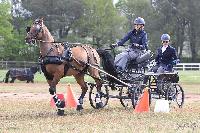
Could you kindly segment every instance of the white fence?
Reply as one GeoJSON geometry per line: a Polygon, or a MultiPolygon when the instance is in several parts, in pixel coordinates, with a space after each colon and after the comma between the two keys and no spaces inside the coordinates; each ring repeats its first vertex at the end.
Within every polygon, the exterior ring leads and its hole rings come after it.
{"type": "Polygon", "coordinates": [[[182,71],[191,70],[200,70],[200,63],[181,63],[177,64],[174,68],[177,70],[184,70],[182,71]]]}
{"type": "MultiPolygon", "coordinates": [[[[0,69],[4,69],[15,68],[26,68],[31,66],[35,66],[38,65],[38,62],[34,62],[22,61],[0,61],[0,69]]],[[[184,70],[182,71],[189,70],[200,70],[200,63],[181,63],[177,64],[174,68],[177,70],[184,70]]]]}

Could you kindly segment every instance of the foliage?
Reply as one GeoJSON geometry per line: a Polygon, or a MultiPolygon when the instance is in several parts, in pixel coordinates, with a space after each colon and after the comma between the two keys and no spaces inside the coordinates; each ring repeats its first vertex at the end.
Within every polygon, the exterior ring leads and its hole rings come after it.
{"type": "Polygon", "coordinates": [[[11,18],[12,20],[11,14],[9,13],[11,6],[8,1],[5,1],[0,3],[0,50],[1,56],[0,54],[0,59],[3,59],[6,55],[7,54],[8,54],[6,50],[11,48],[7,45],[10,45],[10,43],[13,39],[13,32],[12,34],[13,27],[11,23],[11,18]]]}
{"type": "Polygon", "coordinates": [[[200,2],[199,0],[190,1],[192,0],[167,0],[159,1],[157,0],[155,4],[155,8],[158,13],[159,11],[159,16],[163,16],[163,23],[164,31],[168,32],[174,38],[172,38],[176,48],[179,49],[179,56],[182,57],[182,52],[184,45],[182,44],[188,40],[191,50],[192,61],[195,61],[197,56],[198,47],[197,47],[199,42],[198,39],[198,35],[197,37],[200,22],[198,18],[199,18],[199,14],[200,2]]]}
{"type": "Polygon", "coordinates": [[[51,0],[27,0],[22,0],[22,3],[24,7],[28,10],[32,12],[32,20],[37,18],[39,17],[43,17],[45,21],[45,23],[51,32],[53,32],[56,37],[57,35],[57,38],[63,38],[65,34],[66,36],[71,29],[71,26],[82,16],[83,10],[82,5],[82,1],[80,0],[55,0],[57,1],[51,0]]]}
{"type": "Polygon", "coordinates": [[[125,18],[122,17],[118,15],[116,10],[113,5],[112,0],[84,0],[84,14],[80,20],[78,22],[75,28],[76,29],[77,29],[79,36],[83,37],[87,37],[91,38],[91,42],[98,45],[98,47],[102,46],[104,44],[110,44],[115,42],[119,34],[122,30],[120,29],[122,24],[123,24],[125,18]]]}
{"type": "MultiPolygon", "coordinates": [[[[111,0],[41,0],[22,0],[22,8],[18,9],[13,9],[7,0],[0,1],[0,53],[1,51],[0,59],[9,60],[31,60],[36,61],[39,53],[38,51],[38,47],[30,47],[24,44],[24,38],[26,35],[25,30],[25,26],[29,25],[35,19],[39,17],[44,17],[45,23],[54,36],[56,40],[72,42],[89,43],[97,46],[94,47],[100,47],[104,46],[107,47],[123,37],[125,33],[132,29],[132,22],[136,17],[140,16],[144,18],[146,22],[145,29],[148,35],[150,49],[154,52],[157,47],[161,45],[160,40],[161,33],[169,33],[172,38],[171,41],[173,45],[178,51],[180,58],[191,57],[190,62],[194,62],[198,60],[197,58],[200,52],[199,40],[200,28],[199,29],[200,21],[199,22],[200,15],[199,11],[200,5],[200,0],[125,0],[121,0],[114,6],[111,0]]],[[[19,1],[13,1],[12,3],[17,7],[19,1]]]]}

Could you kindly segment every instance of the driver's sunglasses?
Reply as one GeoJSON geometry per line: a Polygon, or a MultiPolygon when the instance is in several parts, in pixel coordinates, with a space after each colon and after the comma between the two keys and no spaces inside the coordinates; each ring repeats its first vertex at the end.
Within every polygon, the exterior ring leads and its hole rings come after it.
{"type": "Polygon", "coordinates": [[[168,43],[170,41],[162,41],[162,43],[168,43]]]}

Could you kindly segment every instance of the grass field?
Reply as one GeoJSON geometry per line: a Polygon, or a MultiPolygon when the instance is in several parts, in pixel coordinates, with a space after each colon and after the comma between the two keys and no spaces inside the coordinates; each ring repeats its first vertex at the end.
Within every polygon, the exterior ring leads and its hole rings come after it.
{"type": "MultiPolygon", "coordinates": [[[[161,133],[165,132],[172,133],[176,132],[181,133],[199,133],[200,129],[200,71],[189,71],[184,72],[179,72],[180,78],[180,83],[184,89],[185,93],[185,102],[183,108],[179,109],[176,105],[170,105],[170,113],[154,113],[153,111],[155,104],[155,100],[150,107],[150,112],[146,113],[134,113],[132,109],[124,109],[118,99],[110,99],[108,104],[105,108],[98,110],[93,109],[89,103],[88,94],[84,100],[84,110],[78,113],[75,109],[67,108],[65,110],[65,115],[59,118],[56,114],[56,109],[51,108],[49,102],[51,97],[48,93],[48,86],[43,75],[38,74],[36,75],[34,84],[27,84],[24,82],[17,82],[13,84],[0,83],[0,133],[8,132],[17,133],[38,133],[40,132],[45,133],[58,132],[67,133],[65,132],[74,133],[112,133],[110,132],[119,133],[132,133],[136,132],[143,133],[161,133]]],[[[74,84],[74,79],[70,77],[63,79],[57,87],[59,92],[66,93],[66,82],[70,82],[74,93],[77,99],[81,92],[80,87],[74,84]]],[[[0,75],[5,74],[5,71],[1,71],[0,75]]],[[[87,77],[87,81],[91,81],[91,78],[87,77]]]]}
{"type": "MultiPolygon", "coordinates": [[[[194,84],[195,83],[200,83],[200,71],[179,71],[180,81],[182,83],[194,84]]],[[[46,82],[46,80],[42,72],[40,75],[40,73],[36,73],[35,78],[35,82],[46,82]]],[[[63,83],[67,82],[70,83],[75,83],[75,79],[72,77],[65,77],[59,82],[63,83]]],[[[2,81],[5,76],[5,75],[7,71],[5,70],[0,70],[0,81],[2,81]]],[[[91,77],[87,76],[85,78],[86,81],[93,81],[91,77]]]]}

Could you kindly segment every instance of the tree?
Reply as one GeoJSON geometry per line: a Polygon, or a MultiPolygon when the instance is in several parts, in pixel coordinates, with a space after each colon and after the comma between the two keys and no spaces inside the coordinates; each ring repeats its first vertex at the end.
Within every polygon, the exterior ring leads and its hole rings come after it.
{"type": "Polygon", "coordinates": [[[199,33],[199,26],[200,22],[198,18],[199,18],[199,15],[200,1],[196,0],[190,1],[192,0],[167,0],[159,1],[157,0],[156,3],[155,9],[159,12],[160,16],[164,16],[164,20],[163,24],[165,28],[166,26],[166,31],[168,28],[168,32],[172,34],[174,42],[175,42],[175,46],[178,50],[179,47],[179,56],[182,57],[182,53],[184,45],[183,46],[184,42],[188,41],[191,49],[191,54],[193,63],[196,60],[197,54],[199,50],[197,46],[198,41],[197,37],[198,38],[197,34],[199,33]]]}
{"type": "Polygon", "coordinates": [[[71,29],[72,25],[82,16],[83,11],[82,4],[82,0],[55,0],[57,1],[51,0],[27,0],[22,0],[22,5],[28,10],[32,12],[32,18],[30,19],[35,19],[39,17],[44,17],[45,23],[51,32],[58,36],[56,37],[59,38],[63,38],[63,37],[68,35],[68,33],[71,29]]]}
{"type": "Polygon", "coordinates": [[[0,54],[1,52],[0,58],[3,59],[4,59],[7,54],[8,54],[6,50],[7,46],[8,48],[9,42],[13,39],[13,35],[12,32],[13,28],[11,22],[11,18],[12,20],[11,14],[9,14],[10,9],[11,7],[8,1],[2,1],[4,2],[0,2],[0,54]]]}
{"type": "Polygon", "coordinates": [[[99,47],[104,45],[105,44],[110,44],[115,42],[117,37],[122,30],[120,29],[122,29],[121,25],[123,24],[126,19],[118,15],[117,11],[114,6],[112,2],[112,0],[84,0],[84,13],[82,17],[78,22],[76,26],[76,31],[78,31],[78,35],[83,37],[87,37],[92,38],[92,43],[97,45],[99,47]]]}

